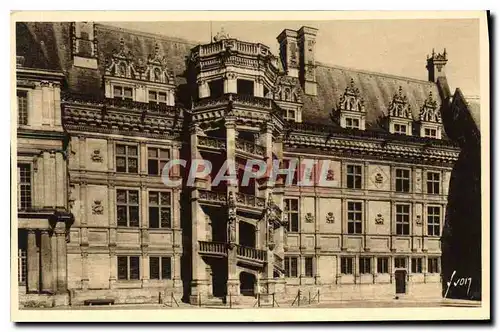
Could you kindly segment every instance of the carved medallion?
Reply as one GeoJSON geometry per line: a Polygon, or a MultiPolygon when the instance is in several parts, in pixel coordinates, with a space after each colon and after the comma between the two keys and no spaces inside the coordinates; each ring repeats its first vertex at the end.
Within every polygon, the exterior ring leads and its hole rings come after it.
{"type": "Polygon", "coordinates": [[[331,224],[335,222],[335,218],[333,212],[328,212],[326,218],[326,223],[327,223],[331,224]]]}
{"type": "Polygon", "coordinates": [[[376,173],[375,177],[374,180],[375,178],[375,183],[378,184],[382,184],[384,179],[383,175],[380,173],[376,173]]]}
{"type": "Polygon", "coordinates": [[[422,225],[422,220],[421,215],[417,215],[416,218],[416,224],[418,225],[422,225]]]}
{"type": "Polygon", "coordinates": [[[388,179],[388,177],[381,167],[376,167],[374,171],[371,173],[370,178],[371,182],[375,185],[376,188],[382,188],[388,179]]]}
{"type": "Polygon", "coordinates": [[[95,149],[92,154],[91,157],[92,161],[94,162],[101,163],[103,162],[103,158],[99,149],[95,149]]]}
{"type": "Polygon", "coordinates": [[[94,202],[92,206],[92,214],[97,215],[102,215],[103,213],[103,208],[101,200],[94,200],[94,202]]]}
{"type": "Polygon", "coordinates": [[[375,219],[375,224],[379,225],[383,225],[384,223],[384,219],[382,215],[382,214],[379,213],[375,219]]]}
{"type": "Polygon", "coordinates": [[[314,221],[314,215],[313,217],[312,213],[308,212],[307,214],[306,212],[305,219],[306,223],[313,223],[314,221]]]}
{"type": "Polygon", "coordinates": [[[327,181],[331,181],[335,180],[335,176],[334,171],[330,169],[331,170],[328,170],[326,178],[327,181]]]}

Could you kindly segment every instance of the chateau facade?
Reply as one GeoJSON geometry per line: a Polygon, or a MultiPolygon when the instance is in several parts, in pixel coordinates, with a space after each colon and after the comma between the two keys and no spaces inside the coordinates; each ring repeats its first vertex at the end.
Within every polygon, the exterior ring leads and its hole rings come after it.
{"type": "Polygon", "coordinates": [[[105,299],[120,303],[158,303],[171,296],[193,304],[223,301],[230,295],[237,301],[272,294],[292,300],[300,290],[338,299],[356,299],[441,296],[441,237],[446,214],[450,175],[461,149],[445,133],[441,114],[453,104],[468,111],[461,92],[451,93],[445,76],[448,54],[433,52],[427,57],[428,81],[324,65],[315,58],[316,28],[284,29],[278,36],[279,56],[273,55],[267,45],[237,40],[221,31],[210,44],[201,44],[91,23],[38,23],[17,23],[17,61],[18,261],[20,302],[49,302],[55,305],[82,304],[90,300],[105,299]],[[294,170],[294,176],[269,181],[269,174],[245,167],[250,160],[294,170]],[[237,181],[214,185],[213,180],[226,159],[237,166],[237,181]],[[197,172],[189,182],[190,163],[199,159],[211,161],[211,172],[197,172]],[[169,177],[180,184],[166,187],[161,174],[168,161],[183,159],[188,163],[168,168],[169,177]],[[254,173],[248,184],[242,183],[246,173],[254,173]],[[326,170],[311,166],[329,162],[326,170]],[[324,176],[328,185],[313,180],[324,176]]]}

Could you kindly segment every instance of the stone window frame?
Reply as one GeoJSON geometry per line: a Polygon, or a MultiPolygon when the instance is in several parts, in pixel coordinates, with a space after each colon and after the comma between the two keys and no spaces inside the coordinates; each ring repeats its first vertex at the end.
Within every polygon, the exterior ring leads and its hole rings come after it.
{"type": "Polygon", "coordinates": [[[118,227],[139,228],[141,224],[141,190],[138,188],[120,188],[122,187],[114,189],[116,190],[115,196],[116,198],[116,222],[118,227]],[[126,225],[120,224],[119,215],[118,211],[120,207],[124,207],[126,210],[126,225]],[[131,208],[137,208],[137,225],[131,225],[130,221],[131,208]],[[137,203],[130,203],[130,192],[135,191],[137,194],[137,203]],[[118,202],[119,196],[119,191],[124,191],[126,195],[126,202],[118,202]]]}
{"type": "Polygon", "coordinates": [[[439,171],[427,171],[425,172],[426,184],[426,194],[433,195],[440,195],[442,190],[441,185],[442,177],[442,173],[439,171]],[[430,179],[429,176],[431,174],[435,176],[436,174],[438,177],[437,181],[436,178],[430,179]],[[436,184],[437,186],[437,191],[436,188],[436,184]],[[432,190],[428,189],[432,188],[432,190]]]}
{"type": "Polygon", "coordinates": [[[346,203],[346,209],[347,217],[346,215],[347,227],[347,234],[354,234],[358,235],[363,233],[364,211],[364,202],[357,200],[347,200],[346,203]],[[349,225],[353,225],[353,230],[350,229],[349,225]],[[359,213],[360,218],[358,221],[357,217],[359,213]],[[360,208],[361,209],[357,209],[358,203],[360,208]],[[357,229],[359,225],[359,233],[357,229]],[[353,204],[351,209],[350,204],[353,204]],[[353,214],[351,218],[350,214],[353,214]]]}
{"type": "Polygon", "coordinates": [[[358,163],[347,163],[345,167],[346,177],[346,179],[345,188],[350,189],[363,189],[364,182],[363,179],[364,176],[363,165],[358,163]],[[349,177],[353,177],[352,181],[353,183],[351,188],[349,185],[349,177]],[[359,167],[360,172],[358,173],[354,172],[354,169],[359,167]],[[356,185],[356,179],[359,178],[359,186],[356,185]],[[350,167],[353,167],[353,171],[351,173],[349,170],[350,167]]]}
{"type": "Polygon", "coordinates": [[[314,272],[314,257],[312,256],[304,256],[304,276],[307,277],[314,277],[315,273],[314,272]],[[310,266],[308,266],[308,261],[310,262],[310,266]]]}
{"type": "Polygon", "coordinates": [[[407,257],[405,256],[395,256],[394,259],[394,268],[397,269],[406,269],[408,268],[407,257]],[[397,262],[403,262],[403,265],[398,266],[397,262]]]}
{"type": "Polygon", "coordinates": [[[366,256],[360,256],[358,260],[359,268],[359,273],[362,274],[371,274],[372,272],[372,257],[366,256]]]}
{"type": "Polygon", "coordinates": [[[394,204],[394,219],[395,223],[396,235],[403,236],[409,236],[411,232],[411,204],[409,203],[404,203],[398,202],[394,204]],[[407,208],[407,211],[398,211],[399,207],[403,207],[407,208]],[[401,220],[400,221],[399,216],[406,216],[408,220],[401,220]],[[401,231],[398,226],[402,225],[401,231]],[[407,231],[405,231],[405,226],[407,226],[407,231]]]}
{"type": "Polygon", "coordinates": [[[172,156],[172,149],[168,148],[161,147],[149,145],[147,147],[147,171],[148,175],[153,176],[161,176],[163,168],[162,165],[164,166],[167,162],[171,160],[172,156]],[[156,162],[157,172],[155,173],[150,171],[150,162],[156,162]],[[162,151],[166,151],[168,154],[168,158],[164,158],[160,156],[162,151]],[[154,151],[152,150],[156,150],[156,156],[152,156],[150,155],[150,151],[154,151]]]}
{"type": "Polygon", "coordinates": [[[438,138],[438,130],[435,128],[425,127],[423,131],[424,132],[424,136],[422,137],[431,138],[438,138]],[[434,132],[432,135],[432,131],[434,132]]]}
{"type": "Polygon", "coordinates": [[[355,269],[354,257],[352,256],[342,256],[340,259],[340,273],[343,275],[354,275],[355,269]]]}
{"type": "Polygon", "coordinates": [[[284,274],[286,278],[296,278],[298,277],[300,272],[299,263],[299,256],[297,255],[285,255],[284,260],[284,264],[285,270],[284,274]],[[292,275],[293,270],[292,265],[293,267],[293,260],[295,263],[295,275],[292,275]]]}
{"type": "Polygon", "coordinates": [[[300,230],[300,198],[298,197],[284,197],[283,200],[283,213],[287,215],[288,225],[288,230],[286,230],[290,233],[298,233],[300,230]],[[286,201],[292,201],[292,200],[297,202],[297,209],[295,210],[291,210],[286,208],[287,204],[286,205],[286,201]],[[296,228],[295,230],[293,227],[291,215],[296,215],[296,221],[297,219],[296,228]]]}
{"type": "Polygon", "coordinates": [[[441,258],[432,256],[427,258],[427,272],[430,273],[440,273],[441,269],[440,259],[441,258]]]}
{"type": "Polygon", "coordinates": [[[426,208],[427,232],[426,236],[438,237],[442,236],[441,235],[441,229],[443,210],[441,205],[434,204],[430,204],[426,206],[426,208]],[[430,209],[436,210],[440,212],[438,213],[429,213],[430,209]],[[437,223],[436,221],[437,218],[437,223]],[[437,233],[436,231],[437,228],[437,233]]]}
{"type": "Polygon", "coordinates": [[[172,280],[173,273],[172,272],[172,258],[171,256],[161,255],[153,255],[149,256],[149,279],[152,280],[172,280]],[[154,273],[152,263],[152,259],[154,260],[158,259],[158,273],[156,278],[156,273],[154,273]],[[165,271],[164,266],[165,268],[165,262],[168,262],[168,267],[165,271]],[[168,271],[168,273],[164,272],[168,271]],[[152,276],[155,275],[154,277],[152,276]]]}
{"type": "Polygon", "coordinates": [[[412,178],[412,171],[410,168],[400,167],[395,167],[394,170],[394,191],[398,193],[411,193],[412,189],[412,184],[411,186],[412,178]],[[408,177],[404,177],[403,174],[398,175],[398,171],[401,171],[401,173],[408,172],[408,177]],[[405,189],[404,182],[407,181],[408,189],[407,191],[403,189],[405,189]],[[401,188],[398,188],[398,180],[401,181],[401,188]]]}
{"type": "Polygon", "coordinates": [[[406,124],[398,123],[394,123],[393,126],[394,126],[393,131],[394,134],[404,135],[408,135],[408,125],[406,124]]]}
{"type": "Polygon", "coordinates": [[[17,178],[18,200],[18,210],[25,210],[30,209],[33,205],[33,171],[33,164],[29,162],[19,162],[17,165],[17,178]],[[25,168],[25,170],[22,169],[25,168]]]}
{"type": "Polygon", "coordinates": [[[172,222],[173,210],[172,203],[173,201],[172,192],[167,190],[148,190],[148,227],[152,229],[172,229],[172,222]],[[151,227],[151,211],[152,207],[158,209],[158,227],[151,227]],[[163,226],[162,223],[163,209],[168,209],[169,218],[168,219],[168,226],[163,226]],[[151,193],[158,194],[158,204],[151,204],[151,193]],[[161,199],[162,194],[169,194],[169,200],[168,204],[162,204],[162,197],[161,199]]]}
{"type": "Polygon", "coordinates": [[[423,257],[412,257],[411,260],[411,273],[414,274],[423,273],[423,257]]]}
{"type": "Polygon", "coordinates": [[[345,119],[345,128],[350,129],[360,129],[361,127],[361,119],[356,117],[352,117],[346,116],[345,119]],[[355,121],[357,121],[357,124],[354,124],[355,121]]]}
{"type": "Polygon", "coordinates": [[[115,142],[115,171],[118,173],[139,174],[140,170],[140,148],[138,144],[130,143],[115,142]],[[118,170],[118,158],[125,158],[125,171],[118,170]],[[135,159],[136,163],[136,171],[130,171],[130,160],[132,160],[135,159]],[[137,152],[135,155],[129,154],[130,147],[134,147],[137,152]],[[119,147],[125,147],[125,153],[118,153],[119,147]]]}
{"type": "Polygon", "coordinates": [[[117,83],[113,83],[111,87],[112,98],[114,99],[127,100],[135,101],[135,89],[133,85],[117,83]],[[130,90],[131,92],[131,97],[126,97],[125,92],[125,90],[130,90]],[[121,93],[117,96],[115,93],[117,89],[121,89],[121,93]]]}
{"type": "Polygon", "coordinates": [[[168,103],[168,92],[166,91],[157,90],[153,89],[148,89],[148,95],[147,93],[148,99],[148,103],[153,104],[163,104],[167,105],[168,103]],[[162,95],[164,95],[165,99],[163,100],[162,101],[159,97],[162,95]],[[154,99],[150,98],[152,94],[156,95],[154,99]]]}
{"type": "Polygon", "coordinates": [[[117,263],[117,281],[136,281],[141,280],[141,255],[116,255],[117,263]],[[127,274],[125,278],[123,278],[121,273],[121,269],[125,269],[127,274]],[[132,276],[133,270],[137,275],[132,276]],[[131,263],[138,264],[133,267],[131,263]],[[125,264],[125,267],[121,266],[121,264],[125,264]]]}
{"type": "Polygon", "coordinates": [[[17,88],[16,95],[16,102],[17,107],[16,109],[18,114],[17,121],[18,126],[23,126],[28,125],[29,121],[29,93],[30,93],[28,89],[21,89],[17,88]],[[21,93],[24,96],[20,96],[21,93]],[[20,103],[20,100],[24,102],[20,103]]]}
{"type": "Polygon", "coordinates": [[[377,273],[382,274],[389,274],[390,268],[389,270],[390,262],[390,258],[388,257],[377,257],[377,273]],[[385,267],[385,269],[382,269],[382,267],[385,267]],[[381,262],[385,262],[386,263],[381,263],[381,262]]]}

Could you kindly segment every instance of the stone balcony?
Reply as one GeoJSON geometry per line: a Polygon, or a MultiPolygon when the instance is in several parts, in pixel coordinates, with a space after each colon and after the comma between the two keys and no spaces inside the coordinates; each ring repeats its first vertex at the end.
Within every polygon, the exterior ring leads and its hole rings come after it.
{"type": "MultiPolygon", "coordinates": [[[[256,196],[243,193],[239,192],[235,194],[236,198],[236,204],[238,208],[244,208],[262,211],[265,207],[265,198],[256,197],[256,196]]],[[[227,205],[227,194],[224,192],[217,192],[203,189],[199,189],[199,198],[200,202],[205,204],[219,206],[223,206],[227,205]]]]}
{"type": "MultiPolygon", "coordinates": [[[[240,139],[236,139],[236,152],[240,154],[253,156],[258,157],[264,157],[265,153],[265,149],[264,147],[253,142],[240,139]]],[[[198,138],[198,146],[202,148],[211,149],[209,150],[225,151],[227,147],[226,139],[222,138],[219,138],[199,135],[198,138]]]]}
{"type": "MultiPolygon", "coordinates": [[[[236,256],[238,261],[254,266],[259,267],[263,267],[267,260],[267,251],[259,249],[240,245],[237,244],[235,247],[236,251],[236,256]]],[[[199,248],[198,253],[204,256],[214,257],[218,258],[227,257],[229,249],[228,243],[219,242],[203,241],[198,241],[199,248]]]]}
{"type": "Polygon", "coordinates": [[[276,108],[274,104],[272,99],[254,96],[231,93],[227,93],[219,97],[211,97],[203,98],[195,102],[193,106],[194,111],[208,109],[214,107],[222,106],[226,106],[230,103],[235,106],[245,106],[265,110],[272,110],[276,108]]]}

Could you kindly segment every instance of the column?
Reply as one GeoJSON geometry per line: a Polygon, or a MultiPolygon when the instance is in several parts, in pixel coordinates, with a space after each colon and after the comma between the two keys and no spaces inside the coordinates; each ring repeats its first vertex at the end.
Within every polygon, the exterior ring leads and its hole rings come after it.
{"type": "Polygon", "coordinates": [[[210,96],[210,91],[209,86],[207,81],[203,80],[199,80],[198,83],[198,90],[199,98],[205,98],[210,96]]]}
{"type": "Polygon", "coordinates": [[[224,93],[237,93],[237,81],[236,74],[231,72],[230,72],[226,74],[226,79],[224,82],[224,93]]]}
{"type": "Polygon", "coordinates": [[[110,270],[109,283],[109,287],[110,289],[114,289],[116,285],[117,277],[117,258],[115,248],[115,246],[111,247],[110,246],[109,256],[110,270]]]}
{"type": "Polygon", "coordinates": [[[140,263],[140,275],[142,283],[142,287],[147,287],[148,284],[150,279],[149,268],[149,259],[148,252],[143,249],[142,255],[140,263]]]}
{"type": "Polygon", "coordinates": [[[110,139],[108,139],[107,142],[107,153],[108,171],[114,172],[113,171],[115,170],[115,166],[114,164],[115,160],[114,153],[114,140],[110,139]]]}
{"type": "Polygon", "coordinates": [[[321,247],[319,240],[320,226],[320,217],[321,213],[320,208],[320,200],[315,188],[315,200],[314,198],[315,206],[315,251],[314,268],[315,282],[317,285],[321,285],[319,262],[320,257],[321,247]]]}
{"type": "Polygon", "coordinates": [[[177,252],[174,252],[174,254],[172,258],[173,274],[173,282],[174,288],[179,289],[177,290],[182,291],[181,267],[181,254],[177,252]]]}
{"type": "Polygon", "coordinates": [[[86,251],[82,251],[81,255],[82,273],[81,279],[82,285],[83,286],[81,286],[83,290],[87,290],[89,285],[88,266],[88,252],[86,251]]]}
{"type": "MultiPolygon", "coordinates": [[[[237,261],[237,247],[234,243],[230,243],[230,247],[228,249],[228,274],[227,289],[228,293],[235,295],[239,294],[239,277],[237,273],[236,263],[237,261]]],[[[236,136],[236,128],[235,119],[231,117],[226,117],[225,121],[226,135],[226,145],[227,149],[226,158],[229,165],[233,164],[236,168],[235,162],[236,136]]],[[[237,183],[228,183],[227,189],[228,198],[231,192],[235,200],[238,190],[237,183]]],[[[231,222],[235,223],[234,227],[236,234],[236,243],[238,243],[239,231],[238,233],[239,227],[238,221],[234,220],[231,222]]]]}
{"type": "MultiPolygon", "coordinates": [[[[190,303],[194,304],[198,304],[198,295],[206,296],[207,288],[207,277],[205,267],[206,264],[201,257],[198,251],[198,240],[204,240],[206,236],[204,214],[198,201],[199,193],[197,189],[198,181],[196,178],[192,187],[193,189],[191,193],[191,211],[192,221],[191,248],[186,250],[191,250],[191,266],[192,270],[191,293],[190,303]]],[[[190,129],[190,136],[191,160],[197,159],[201,158],[197,148],[198,142],[198,135],[203,133],[196,123],[190,129]]]]}
{"type": "Polygon", "coordinates": [[[53,292],[52,277],[52,265],[51,256],[52,258],[51,238],[48,230],[41,230],[41,269],[42,273],[41,280],[41,290],[44,292],[53,292]]]}
{"type": "Polygon", "coordinates": [[[146,176],[148,173],[148,168],[147,163],[148,153],[147,149],[146,144],[145,142],[141,142],[139,145],[139,174],[142,176],[146,176]]]}
{"type": "Polygon", "coordinates": [[[378,274],[377,272],[378,268],[378,259],[377,257],[373,257],[373,265],[372,269],[373,279],[373,283],[376,283],[378,274]]]}
{"type": "Polygon", "coordinates": [[[28,229],[27,246],[27,292],[38,292],[40,288],[39,287],[40,272],[39,267],[39,261],[40,257],[36,242],[36,231],[32,229],[28,229]]]}
{"type": "Polygon", "coordinates": [[[55,233],[57,245],[57,293],[63,293],[67,291],[67,251],[65,234],[65,230],[58,230],[56,234],[55,233]]]}

